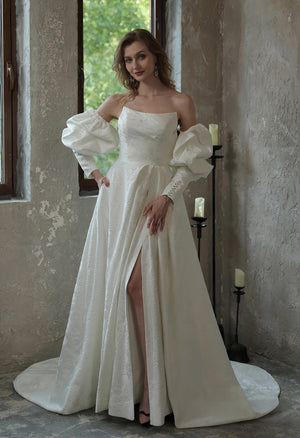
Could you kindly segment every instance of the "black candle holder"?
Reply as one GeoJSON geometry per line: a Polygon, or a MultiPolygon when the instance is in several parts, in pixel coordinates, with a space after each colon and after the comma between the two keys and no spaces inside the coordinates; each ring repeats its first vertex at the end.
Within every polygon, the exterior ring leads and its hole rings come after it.
{"type": "MultiPolygon", "coordinates": [[[[215,315],[216,315],[216,190],[215,186],[216,186],[215,180],[216,180],[215,174],[216,170],[216,163],[217,159],[220,159],[224,157],[223,155],[216,155],[216,151],[220,150],[222,147],[222,145],[213,145],[213,153],[211,157],[210,156],[211,163],[213,167],[212,172],[212,304],[215,315]]],[[[224,331],[223,329],[222,327],[222,331],[224,331]]]]}
{"type": "Polygon", "coordinates": [[[230,345],[227,349],[227,352],[230,360],[231,360],[244,363],[248,363],[249,359],[246,346],[243,345],[238,342],[238,332],[239,312],[239,308],[241,296],[245,294],[244,290],[243,292],[244,287],[241,287],[235,286],[236,290],[233,291],[234,294],[236,294],[237,298],[236,323],[235,332],[235,339],[234,343],[230,345]]]}
{"type": "MultiPolygon", "coordinates": [[[[218,322],[217,312],[216,297],[216,174],[215,176],[216,170],[216,164],[217,160],[223,158],[223,155],[217,155],[216,152],[222,148],[222,145],[213,145],[213,153],[211,157],[210,156],[211,163],[213,167],[212,172],[212,305],[215,316],[218,322]]],[[[221,335],[224,341],[224,329],[222,324],[218,323],[219,328],[221,335]]]]}
{"type": "Polygon", "coordinates": [[[203,217],[197,217],[195,216],[191,218],[198,223],[190,225],[194,228],[197,228],[198,249],[198,256],[200,262],[200,242],[202,234],[202,228],[206,227],[207,226],[204,222],[208,219],[203,217]]]}

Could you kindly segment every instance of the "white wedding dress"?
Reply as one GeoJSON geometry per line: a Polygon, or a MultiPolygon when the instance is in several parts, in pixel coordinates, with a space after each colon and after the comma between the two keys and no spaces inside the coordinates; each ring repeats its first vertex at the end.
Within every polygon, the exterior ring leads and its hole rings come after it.
{"type": "Polygon", "coordinates": [[[107,409],[110,415],[134,420],[134,404],[139,402],[143,388],[143,371],[130,304],[126,291],[127,284],[140,250],[142,255],[142,282],[144,307],[151,424],[161,426],[166,415],[173,411],[176,426],[180,428],[208,426],[258,418],[273,410],[278,404],[279,386],[268,373],[258,367],[229,362],[214,316],[198,259],[182,194],[189,181],[208,176],[212,166],[205,160],[211,155],[211,138],[207,129],[199,123],[177,136],[177,113],[154,114],[139,112],[123,106],[117,131],[93,110],[71,117],[63,134],[63,143],[73,150],[86,173],[90,174],[96,167],[92,157],[107,152],[120,145],[120,155],[109,171],[110,187],[101,187],[88,233],[76,284],[68,323],[60,357],[32,365],[14,380],[15,390],[29,400],[51,411],[63,414],[69,414],[95,406],[96,413],[107,409]],[[151,237],[142,213],[146,204],[165,193],[175,201],[169,209],[164,230],[151,237]]]}

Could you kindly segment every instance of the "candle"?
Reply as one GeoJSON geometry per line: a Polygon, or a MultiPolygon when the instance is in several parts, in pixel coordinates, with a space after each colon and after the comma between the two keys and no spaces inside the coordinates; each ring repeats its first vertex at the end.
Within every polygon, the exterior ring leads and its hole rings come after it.
{"type": "Polygon", "coordinates": [[[245,276],[244,272],[240,269],[235,269],[235,281],[234,283],[236,287],[244,287],[245,285],[245,276]]]}
{"type": "Polygon", "coordinates": [[[212,144],[215,145],[219,145],[218,127],[218,124],[209,124],[209,130],[212,137],[212,144]]]}
{"type": "Polygon", "coordinates": [[[195,198],[195,206],[194,217],[198,217],[203,218],[204,216],[204,207],[205,199],[202,197],[197,197],[199,198],[195,198]]]}

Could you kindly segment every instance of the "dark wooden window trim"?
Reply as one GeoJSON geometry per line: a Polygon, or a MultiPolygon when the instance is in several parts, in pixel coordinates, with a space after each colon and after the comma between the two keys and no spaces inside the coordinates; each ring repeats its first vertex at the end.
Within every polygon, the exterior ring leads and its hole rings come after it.
{"type": "MultiPolygon", "coordinates": [[[[83,62],[84,58],[83,47],[83,0],[78,0],[78,114],[84,111],[84,69],[83,62]]],[[[151,31],[161,44],[165,47],[165,16],[166,0],[151,0],[151,31]]],[[[79,165],[78,167],[79,191],[80,195],[91,194],[97,193],[98,187],[94,179],[88,179],[84,178],[84,173],[79,165]]]]}
{"type": "Polygon", "coordinates": [[[166,44],[166,23],[165,19],[166,9],[166,1],[168,0],[156,0],[151,2],[151,17],[153,17],[151,20],[151,31],[155,37],[160,43],[164,48],[166,44]]]}
{"type": "Polygon", "coordinates": [[[0,182],[0,194],[1,198],[11,196],[15,194],[16,183],[15,179],[16,169],[17,150],[16,137],[17,128],[16,124],[17,112],[17,74],[16,51],[16,25],[15,0],[2,0],[2,72],[3,100],[3,124],[2,128],[3,138],[3,148],[2,153],[4,177],[2,182],[0,182]]]}
{"type": "MultiPolygon", "coordinates": [[[[78,113],[84,112],[84,58],[83,35],[83,0],[78,0],[78,113]]],[[[93,179],[86,179],[84,176],[84,172],[78,164],[78,174],[79,190],[81,195],[92,192],[92,191],[96,193],[98,189],[97,182],[93,179]]]]}

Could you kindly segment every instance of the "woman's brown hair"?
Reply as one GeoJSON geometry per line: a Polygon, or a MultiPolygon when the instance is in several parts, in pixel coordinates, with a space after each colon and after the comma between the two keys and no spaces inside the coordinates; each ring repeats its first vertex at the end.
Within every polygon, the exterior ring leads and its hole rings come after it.
{"type": "Polygon", "coordinates": [[[113,69],[116,73],[117,78],[125,88],[129,90],[129,95],[136,95],[139,84],[129,73],[126,68],[124,58],[124,48],[137,41],[143,42],[151,53],[156,57],[157,61],[158,77],[163,84],[172,89],[175,89],[175,85],[171,78],[172,67],[164,50],[150,32],[144,29],[135,29],[124,36],[121,40],[116,50],[114,57],[113,69]]]}

